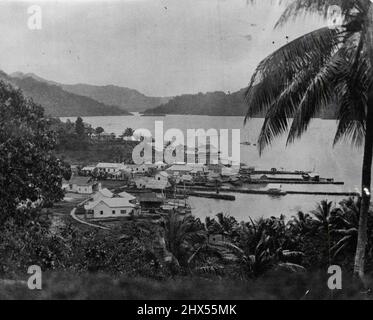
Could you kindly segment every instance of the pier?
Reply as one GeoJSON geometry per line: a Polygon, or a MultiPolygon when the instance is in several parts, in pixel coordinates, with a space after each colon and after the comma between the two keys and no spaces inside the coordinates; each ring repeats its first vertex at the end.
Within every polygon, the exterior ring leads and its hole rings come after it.
{"type": "MultiPolygon", "coordinates": [[[[239,189],[226,187],[222,187],[218,190],[225,193],[247,194],[262,195],[281,196],[285,196],[289,194],[308,195],[314,195],[335,196],[359,196],[359,194],[355,192],[349,192],[319,191],[281,191],[263,190],[243,189],[239,189]]],[[[191,192],[188,190],[198,191],[211,192],[215,191],[216,193],[216,188],[200,187],[188,187],[186,191],[187,193],[191,192]]],[[[194,196],[193,194],[190,195],[194,196]]],[[[180,190],[182,189],[177,189],[180,190]]]]}
{"type": "Polygon", "coordinates": [[[274,179],[276,178],[268,179],[255,179],[253,180],[244,178],[243,181],[244,183],[255,184],[274,184],[272,183],[281,184],[290,184],[319,185],[344,185],[344,182],[340,181],[312,181],[302,180],[282,179],[274,179]]]}

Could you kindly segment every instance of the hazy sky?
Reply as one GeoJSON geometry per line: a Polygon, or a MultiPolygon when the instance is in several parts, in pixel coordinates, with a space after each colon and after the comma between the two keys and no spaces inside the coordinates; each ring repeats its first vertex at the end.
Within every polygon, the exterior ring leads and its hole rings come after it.
{"type": "Polygon", "coordinates": [[[269,0],[259,0],[256,5],[247,4],[248,0],[124,0],[90,1],[8,1],[0,0],[0,68],[7,72],[21,71],[35,73],[42,77],[64,83],[112,84],[134,88],[148,95],[163,96],[220,90],[233,91],[246,86],[257,63],[268,54],[286,42],[286,35],[290,40],[304,33],[320,26],[322,22],[316,19],[299,21],[274,32],[273,27],[283,8],[276,5],[271,5],[269,0]],[[29,30],[27,26],[27,8],[34,3],[42,7],[42,30],[29,30]]]}

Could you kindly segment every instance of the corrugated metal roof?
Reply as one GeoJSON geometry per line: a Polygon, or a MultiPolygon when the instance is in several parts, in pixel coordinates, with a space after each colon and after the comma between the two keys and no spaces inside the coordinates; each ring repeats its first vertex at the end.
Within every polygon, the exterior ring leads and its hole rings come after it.
{"type": "Polygon", "coordinates": [[[131,203],[130,203],[128,199],[119,197],[120,198],[103,198],[96,201],[90,202],[85,205],[85,209],[87,210],[91,210],[95,208],[98,204],[103,203],[107,205],[108,207],[112,208],[131,207],[135,207],[135,205],[131,203]]]}
{"type": "Polygon", "coordinates": [[[93,178],[89,177],[74,176],[68,181],[66,181],[66,183],[71,184],[75,184],[79,186],[83,186],[92,185],[95,183],[90,180],[93,178]]]}

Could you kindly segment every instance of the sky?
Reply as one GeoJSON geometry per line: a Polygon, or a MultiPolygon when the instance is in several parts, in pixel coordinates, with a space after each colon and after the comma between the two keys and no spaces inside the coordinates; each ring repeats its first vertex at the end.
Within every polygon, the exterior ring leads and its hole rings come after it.
{"type": "Polygon", "coordinates": [[[298,20],[278,30],[273,28],[284,7],[273,3],[269,0],[260,0],[253,4],[247,0],[136,0],[16,1],[0,0],[0,29],[2,33],[0,44],[0,68],[8,73],[19,71],[26,73],[31,72],[47,79],[63,83],[84,83],[100,85],[112,84],[132,88],[151,96],[172,96],[181,94],[214,91],[233,92],[247,85],[256,66],[264,57],[287,42],[303,34],[320,27],[325,23],[316,17],[298,20]],[[30,30],[27,23],[30,15],[26,12],[29,6],[37,4],[42,10],[42,30],[30,30]]]}

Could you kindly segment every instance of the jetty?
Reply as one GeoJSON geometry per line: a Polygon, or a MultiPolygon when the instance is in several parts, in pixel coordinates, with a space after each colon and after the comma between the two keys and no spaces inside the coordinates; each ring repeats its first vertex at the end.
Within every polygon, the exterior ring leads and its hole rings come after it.
{"type": "Polygon", "coordinates": [[[274,178],[268,179],[259,179],[241,178],[244,183],[253,184],[269,184],[273,183],[280,184],[293,184],[314,185],[344,185],[344,182],[340,181],[330,181],[326,180],[314,181],[303,180],[287,179],[282,179],[278,178],[278,179],[274,178]]]}
{"type": "MultiPolygon", "coordinates": [[[[240,189],[228,187],[219,187],[219,191],[226,193],[249,194],[260,195],[281,196],[285,196],[289,194],[308,195],[314,195],[337,196],[358,196],[359,194],[355,192],[351,192],[317,191],[289,191],[277,190],[279,191],[273,190],[259,190],[243,188],[240,189]]],[[[205,187],[195,186],[191,186],[187,188],[188,195],[190,192],[190,190],[195,191],[200,191],[209,192],[216,191],[216,188],[205,187]]]]}
{"type": "Polygon", "coordinates": [[[311,171],[304,171],[296,170],[292,171],[286,170],[278,170],[274,168],[270,170],[258,170],[243,168],[241,168],[239,172],[241,173],[239,174],[260,174],[267,175],[265,174],[278,175],[303,175],[310,174],[313,172],[311,171]]]}

